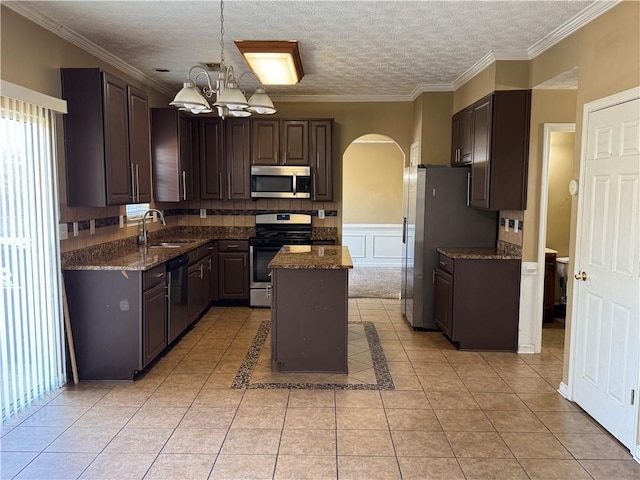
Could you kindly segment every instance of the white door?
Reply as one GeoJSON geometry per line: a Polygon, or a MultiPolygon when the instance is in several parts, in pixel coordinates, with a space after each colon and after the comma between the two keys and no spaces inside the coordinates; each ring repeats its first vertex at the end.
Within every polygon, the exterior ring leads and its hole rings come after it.
{"type": "Polygon", "coordinates": [[[587,145],[584,170],[581,228],[578,257],[574,274],[584,273],[581,280],[576,277],[577,300],[575,320],[576,341],[574,400],[626,446],[633,449],[636,406],[632,404],[634,392],[637,400],[638,374],[640,359],[640,315],[639,242],[640,100],[631,101],[590,113],[587,125],[587,145]]]}

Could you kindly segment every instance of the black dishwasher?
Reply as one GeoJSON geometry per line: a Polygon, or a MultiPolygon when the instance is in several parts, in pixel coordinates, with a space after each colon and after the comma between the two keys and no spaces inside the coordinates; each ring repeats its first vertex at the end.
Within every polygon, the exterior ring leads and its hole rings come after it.
{"type": "Polygon", "coordinates": [[[168,344],[172,343],[186,328],[188,324],[188,300],[187,295],[188,273],[188,264],[189,260],[187,255],[182,255],[166,263],[167,264],[168,280],[168,303],[169,307],[168,318],[168,344]]]}

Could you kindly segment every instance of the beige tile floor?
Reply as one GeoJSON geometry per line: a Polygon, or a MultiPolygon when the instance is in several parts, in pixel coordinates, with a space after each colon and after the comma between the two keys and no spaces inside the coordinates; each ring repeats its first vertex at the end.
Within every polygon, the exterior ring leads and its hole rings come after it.
{"type": "Polygon", "coordinates": [[[563,329],[544,328],[542,355],[458,352],[438,333],[413,332],[402,319],[398,300],[350,299],[350,321],[374,321],[395,383],[396,391],[274,390],[235,390],[229,388],[261,321],[268,319],[269,311],[244,308],[212,308],[180,342],[141,379],[132,384],[82,384],[62,389],[1,430],[1,479],[273,479],[465,479],[640,479],[640,466],[632,460],[630,454],[582,412],[555,392],[562,376],[563,329]]]}

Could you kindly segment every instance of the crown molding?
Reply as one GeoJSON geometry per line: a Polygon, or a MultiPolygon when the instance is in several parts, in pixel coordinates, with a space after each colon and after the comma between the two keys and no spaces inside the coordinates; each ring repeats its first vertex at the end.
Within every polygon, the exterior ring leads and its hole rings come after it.
{"type": "Polygon", "coordinates": [[[382,95],[378,96],[374,95],[291,95],[283,96],[269,95],[271,99],[275,102],[287,103],[291,102],[310,103],[352,103],[367,102],[409,102],[413,101],[410,95],[382,95]]]}
{"type": "Polygon", "coordinates": [[[496,60],[492,51],[490,51],[462,74],[453,82],[454,87],[455,91],[490,65],[496,61],[496,60]]]}
{"type": "Polygon", "coordinates": [[[21,1],[3,1],[2,4],[31,21],[84,50],[133,78],[169,96],[173,96],[175,92],[165,85],[148,76],[141,71],[130,65],[118,57],[112,54],[88,39],[68,28],[56,22],[29,5],[29,2],[21,1]]]}
{"type": "Polygon", "coordinates": [[[556,29],[527,49],[529,60],[534,58],[572,34],[596,18],[612,8],[623,0],[597,0],[567,22],[556,29]]]}

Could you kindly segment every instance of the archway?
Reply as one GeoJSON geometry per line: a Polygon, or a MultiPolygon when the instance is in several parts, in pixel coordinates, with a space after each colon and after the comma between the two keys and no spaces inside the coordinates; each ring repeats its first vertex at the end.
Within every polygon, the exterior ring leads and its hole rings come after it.
{"type": "Polygon", "coordinates": [[[403,171],[405,164],[405,154],[399,146],[392,138],[378,134],[368,134],[360,137],[352,142],[343,154],[342,215],[342,243],[349,248],[355,266],[350,275],[349,296],[353,298],[399,298],[400,286],[403,190],[403,171]]]}

